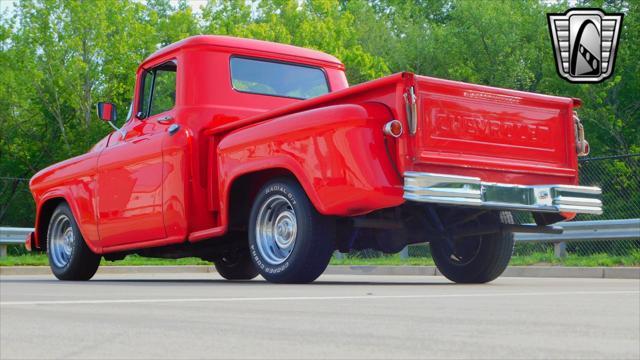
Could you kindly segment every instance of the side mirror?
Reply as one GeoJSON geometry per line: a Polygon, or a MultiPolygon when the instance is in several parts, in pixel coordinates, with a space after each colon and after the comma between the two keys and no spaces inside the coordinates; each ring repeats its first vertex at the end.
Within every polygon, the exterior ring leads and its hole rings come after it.
{"type": "Polygon", "coordinates": [[[116,108],[114,104],[113,103],[105,102],[98,102],[97,106],[97,110],[98,116],[101,120],[109,122],[115,121],[117,113],[116,112],[116,108]]]}
{"type": "Polygon", "coordinates": [[[102,120],[107,122],[112,128],[120,133],[122,138],[124,138],[126,134],[125,130],[117,127],[114,123],[116,119],[116,108],[113,103],[105,102],[97,102],[97,109],[98,117],[102,120]]]}

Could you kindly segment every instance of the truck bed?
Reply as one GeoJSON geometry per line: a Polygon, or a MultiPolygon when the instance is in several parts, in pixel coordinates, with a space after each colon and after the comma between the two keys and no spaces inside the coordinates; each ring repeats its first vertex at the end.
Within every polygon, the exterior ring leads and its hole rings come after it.
{"type": "Polygon", "coordinates": [[[429,172],[478,177],[485,181],[522,184],[577,184],[577,160],[575,150],[573,114],[575,103],[574,99],[471,84],[416,75],[404,72],[392,75],[242,119],[227,123],[217,124],[208,130],[209,134],[228,132],[249,125],[296,113],[333,105],[376,102],[384,104],[389,108],[392,117],[403,122],[406,133],[394,144],[397,168],[400,173],[411,171],[429,172]],[[416,115],[415,133],[409,133],[411,117],[411,87],[414,93],[416,115]]]}

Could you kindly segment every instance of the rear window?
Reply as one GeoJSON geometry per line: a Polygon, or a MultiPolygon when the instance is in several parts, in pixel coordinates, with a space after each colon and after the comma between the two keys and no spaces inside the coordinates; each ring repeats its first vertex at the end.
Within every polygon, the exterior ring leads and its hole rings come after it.
{"type": "Polygon", "coordinates": [[[235,89],[242,92],[302,99],[306,99],[328,93],[329,89],[325,75],[321,69],[312,67],[260,60],[236,57],[232,57],[230,61],[232,84],[235,89]]]}

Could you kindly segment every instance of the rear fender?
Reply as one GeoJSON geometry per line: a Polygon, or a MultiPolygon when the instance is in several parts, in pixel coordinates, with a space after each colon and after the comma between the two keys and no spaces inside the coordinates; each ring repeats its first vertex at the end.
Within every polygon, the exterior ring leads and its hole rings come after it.
{"type": "Polygon", "coordinates": [[[362,105],[334,105],[281,117],[232,132],[221,140],[218,146],[218,164],[219,186],[223,224],[227,224],[229,191],[236,178],[249,173],[271,169],[284,169],[293,174],[301,185],[317,210],[324,215],[349,216],[363,214],[382,208],[396,206],[402,203],[402,181],[397,172],[389,151],[386,146],[382,129],[385,122],[392,118],[388,108],[378,103],[369,103],[362,105]]]}

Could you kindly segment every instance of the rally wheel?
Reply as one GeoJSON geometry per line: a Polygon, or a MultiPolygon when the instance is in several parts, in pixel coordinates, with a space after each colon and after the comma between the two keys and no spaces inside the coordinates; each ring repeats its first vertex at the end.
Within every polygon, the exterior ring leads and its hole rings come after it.
{"type": "Polygon", "coordinates": [[[98,269],[101,257],[90,250],[84,240],[73,215],[69,207],[66,203],[60,203],[54,211],[50,220],[47,233],[47,250],[50,267],[54,275],[61,280],[87,280],[91,279],[98,269]]]}
{"type": "Polygon", "coordinates": [[[271,181],[264,185],[255,198],[250,214],[249,235],[249,245],[251,257],[260,274],[270,282],[281,283],[311,283],[325,271],[334,250],[334,224],[331,218],[318,213],[299,184],[293,180],[284,178],[271,181]]]}

